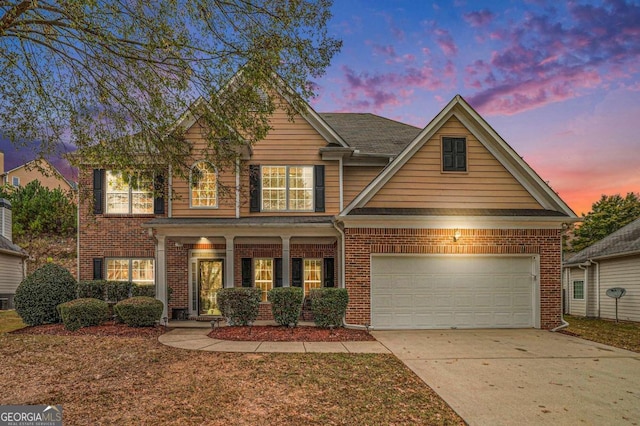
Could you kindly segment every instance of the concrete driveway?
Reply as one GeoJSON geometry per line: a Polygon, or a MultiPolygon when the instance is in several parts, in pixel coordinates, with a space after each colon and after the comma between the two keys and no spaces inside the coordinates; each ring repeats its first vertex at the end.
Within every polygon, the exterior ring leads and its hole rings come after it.
{"type": "Polygon", "coordinates": [[[570,425],[576,424],[611,425],[640,425],[640,354],[560,334],[537,330],[421,330],[417,331],[373,331],[373,335],[441,396],[453,409],[471,425],[510,425],[539,424],[570,425]]]}

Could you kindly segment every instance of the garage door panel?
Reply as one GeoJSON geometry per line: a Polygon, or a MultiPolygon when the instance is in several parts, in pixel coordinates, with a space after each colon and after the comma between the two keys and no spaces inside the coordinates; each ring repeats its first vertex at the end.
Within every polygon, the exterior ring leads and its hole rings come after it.
{"type": "Polygon", "coordinates": [[[532,257],[486,256],[373,256],[371,268],[372,325],[376,328],[424,328],[533,327],[533,298],[532,257]]]}

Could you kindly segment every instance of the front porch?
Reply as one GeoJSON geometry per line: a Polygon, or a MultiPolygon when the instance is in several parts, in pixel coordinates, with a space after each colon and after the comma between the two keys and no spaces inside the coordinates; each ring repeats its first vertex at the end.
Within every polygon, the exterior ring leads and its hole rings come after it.
{"type": "Polygon", "coordinates": [[[298,286],[305,290],[305,295],[313,288],[326,286],[339,287],[343,285],[341,281],[341,235],[329,217],[314,217],[288,218],[263,217],[239,219],[156,219],[144,225],[155,237],[156,279],[156,297],[166,305],[163,316],[173,320],[202,318],[208,326],[207,317],[220,315],[216,301],[216,290],[225,287],[257,287],[263,290],[262,300],[258,320],[272,320],[271,306],[267,299],[267,292],[274,287],[298,286]]]}

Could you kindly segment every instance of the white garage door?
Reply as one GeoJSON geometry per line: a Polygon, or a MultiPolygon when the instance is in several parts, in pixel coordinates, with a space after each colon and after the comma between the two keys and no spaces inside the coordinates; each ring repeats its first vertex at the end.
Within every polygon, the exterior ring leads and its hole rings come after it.
{"type": "Polygon", "coordinates": [[[533,302],[534,298],[534,257],[484,256],[373,256],[371,262],[371,304],[372,326],[377,329],[465,328],[526,328],[534,326],[533,302]]]}

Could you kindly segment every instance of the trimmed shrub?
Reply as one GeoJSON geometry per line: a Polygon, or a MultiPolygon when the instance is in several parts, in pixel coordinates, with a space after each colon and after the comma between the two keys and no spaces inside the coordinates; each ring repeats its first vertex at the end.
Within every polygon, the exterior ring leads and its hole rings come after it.
{"type": "Polygon", "coordinates": [[[119,302],[114,307],[116,314],[124,323],[132,327],[145,327],[154,326],[161,318],[164,306],[162,302],[154,298],[142,296],[137,296],[126,299],[119,302]]]}
{"type": "Polygon", "coordinates": [[[105,289],[106,281],[102,280],[92,280],[90,281],[80,281],[78,284],[77,294],[78,298],[93,298],[103,300],[105,299],[105,289]]]}
{"type": "Polygon", "coordinates": [[[124,281],[105,281],[106,302],[113,302],[117,303],[130,297],[131,287],[132,289],[132,283],[124,281]]]}
{"type": "Polygon", "coordinates": [[[311,307],[313,314],[315,324],[320,327],[339,327],[343,325],[343,320],[348,303],[348,293],[346,289],[338,288],[321,288],[311,290],[310,294],[311,302],[311,307]]]}
{"type": "Polygon", "coordinates": [[[99,325],[108,317],[108,305],[105,301],[94,298],[80,298],[58,305],[58,310],[66,329],[73,331],[83,327],[99,325]]]}
{"type": "Polygon", "coordinates": [[[36,270],[29,276],[23,280],[16,290],[14,301],[16,311],[25,324],[29,326],[60,322],[60,316],[56,306],[76,298],[76,281],[68,270],[56,264],[49,263],[36,270]]]}
{"type": "Polygon", "coordinates": [[[134,297],[138,296],[155,297],[156,293],[156,290],[154,285],[143,285],[133,284],[131,290],[131,295],[134,297]]]}
{"type": "Polygon", "coordinates": [[[261,299],[261,289],[255,288],[233,287],[235,288],[222,288],[217,291],[217,304],[219,309],[229,325],[236,325],[245,326],[251,324],[257,319],[259,311],[259,306],[261,299]]]}
{"type": "Polygon", "coordinates": [[[301,313],[304,296],[303,288],[295,287],[277,287],[279,288],[274,288],[268,292],[268,299],[271,303],[272,314],[277,324],[287,326],[291,325],[296,326],[298,323],[299,317],[301,313]]]}

